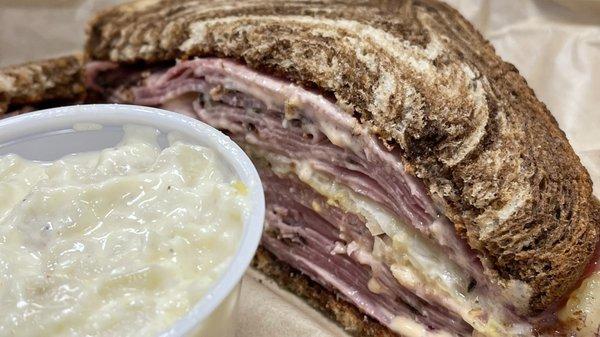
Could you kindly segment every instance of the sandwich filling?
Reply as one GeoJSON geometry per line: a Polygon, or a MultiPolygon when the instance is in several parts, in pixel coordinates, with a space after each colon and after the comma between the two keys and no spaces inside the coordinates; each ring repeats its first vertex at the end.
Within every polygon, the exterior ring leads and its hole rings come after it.
{"type": "Polygon", "coordinates": [[[88,87],[96,90],[110,101],[163,107],[197,118],[227,133],[253,158],[263,181],[267,202],[266,227],[261,244],[278,258],[354,305],[367,315],[404,336],[470,336],[478,333],[488,336],[524,336],[532,334],[532,325],[515,313],[512,302],[528,300],[525,287],[501,286],[490,281],[476,255],[457,234],[452,224],[433,203],[422,183],[407,171],[398,148],[385,143],[369,132],[368,127],[324,95],[255,71],[232,61],[220,59],[196,59],[169,66],[141,69],[104,62],[93,62],[88,65],[86,79],[88,87]]]}

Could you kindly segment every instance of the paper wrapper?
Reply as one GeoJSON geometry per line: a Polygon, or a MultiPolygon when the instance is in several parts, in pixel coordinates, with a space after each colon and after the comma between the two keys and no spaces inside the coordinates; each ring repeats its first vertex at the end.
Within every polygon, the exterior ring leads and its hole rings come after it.
{"type": "MultiPolygon", "coordinates": [[[[473,23],[494,46],[503,59],[514,64],[554,115],[592,177],[597,195],[600,185],[600,0],[526,0],[447,0],[473,23]]],[[[0,0],[0,66],[70,53],[80,50],[84,39],[84,26],[91,13],[119,1],[113,0],[0,0]]],[[[343,331],[311,309],[298,299],[264,280],[258,281],[260,274],[250,271],[244,280],[238,318],[237,333],[238,337],[295,336],[325,337],[346,336],[343,331]]]]}

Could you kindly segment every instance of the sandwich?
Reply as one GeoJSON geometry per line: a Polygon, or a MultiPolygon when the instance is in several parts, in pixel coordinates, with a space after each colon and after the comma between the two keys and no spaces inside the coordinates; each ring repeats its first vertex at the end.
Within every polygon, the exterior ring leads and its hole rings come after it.
{"type": "MultiPolygon", "coordinates": [[[[434,0],[396,1],[162,1],[137,1],[103,11],[89,23],[83,61],[73,87],[85,87],[86,102],[111,102],[154,106],[192,116],[225,132],[249,154],[261,175],[267,203],[265,232],[252,266],[308,302],[355,336],[593,336],[600,327],[599,301],[594,301],[600,279],[596,279],[600,225],[600,209],[588,174],[547,108],[539,101],[514,66],[501,60],[487,41],[455,9],[434,0]]],[[[4,93],[5,110],[17,111],[24,102],[4,93]]],[[[0,70],[0,83],[7,82],[5,72],[0,70]]],[[[69,98],[78,101],[77,89],[69,98]]]]}
{"type": "Polygon", "coordinates": [[[85,95],[85,88],[82,79],[83,74],[82,59],[81,55],[72,55],[47,60],[30,62],[25,64],[5,67],[0,69],[0,117],[6,117],[42,108],[82,102],[85,95]]]}

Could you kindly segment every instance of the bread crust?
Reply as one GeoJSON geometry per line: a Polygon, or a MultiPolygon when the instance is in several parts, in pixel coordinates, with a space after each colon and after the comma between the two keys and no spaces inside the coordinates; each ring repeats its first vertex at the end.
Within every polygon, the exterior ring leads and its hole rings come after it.
{"type": "Polygon", "coordinates": [[[151,63],[200,56],[228,57],[243,61],[253,68],[274,73],[296,82],[334,95],[338,104],[358,117],[385,141],[402,149],[405,166],[424,181],[434,201],[453,222],[457,230],[479,254],[489,274],[507,285],[516,281],[528,284],[531,295],[527,311],[534,313],[545,309],[574,285],[587,265],[598,240],[599,224],[591,217],[592,187],[590,178],[553,117],[512,65],[501,60],[492,47],[457,11],[442,3],[432,0],[398,1],[252,1],[240,3],[232,1],[141,1],[106,10],[89,24],[86,54],[89,59],[130,63],[139,62],[151,63]]]}
{"type": "Polygon", "coordinates": [[[82,55],[71,55],[52,59],[36,61],[18,65],[0,68],[0,115],[18,107],[27,106],[34,106],[54,101],[66,101],[71,102],[80,101],[84,96],[85,90],[82,74],[82,55]]]}

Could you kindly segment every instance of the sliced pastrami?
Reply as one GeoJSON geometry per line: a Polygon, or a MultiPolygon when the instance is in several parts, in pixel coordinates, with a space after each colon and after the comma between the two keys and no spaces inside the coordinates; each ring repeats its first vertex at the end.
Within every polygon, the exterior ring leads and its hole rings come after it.
{"type": "Polygon", "coordinates": [[[284,178],[276,176],[272,171],[263,168],[258,170],[266,187],[265,192],[267,204],[266,232],[261,243],[280,259],[294,266],[327,288],[334,289],[346,299],[383,324],[390,325],[395,317],[402,315],[422,324],[433,331],[442,330],[457,336],[470,336],[472,328],[459,317],[437,304],[428,303],[397,283],[387,266],[373,258],[370,253],[373,243],[373,238],[360,218],[350,213],[346,213],[335,207],[328,205],[325,199],[294,177],[290,176],[284,178]],[[368,289],[368,284],[375,281],[377,285],[377,292],[368,289]]]}
{"type": "Polygon", "coordinates": [[[362,128],[356,119],[322,96],[310,92],[290,83],[257,73],[244,66],[223,59],[198,59],[181,62],[166,71],[159,71],[148,76],[143,84],[126,91],[115,91],[108,94],[112,100],[145,105],[158,105],[171,102],[175,98],[190,91],[202,93],[200,100],[193,101],[194,111],[200,119],[220,129],[228,131],[233,138],[240,138],[265,150],[299,159],[306,158],[312,160],[315,166],[394,212],[400,219],[437,241],[460,267],[466,270],[480,283],[485,281],[480,261],[463,240],[459,238],[452,225],[436,208],[420,181],[405,171],[398,150],[389,150],[375,137],[362,128]],[[436,230],[433,224],[445,226],[450,230],[436,230]]]}
{"type": "MultiPolygon", "coordinates": [[[[100,74],[93,66],[89,82],[103,84],[94,86],[111,101],[159,106],[190,115],[226,132],[242,147],[255,149],[284,158],[293,163],[305,163],[330,181],[343,185],[387,211],[406,226],[417,229],[416,233],[445,254],[443,260],[457,266],[465,291],[477,302],[480,297],[497,298],[503,322],[521,324],[522,320],[513,314],[502,298],[493,294],[500,291],[490,284],[476,255],[457,234],[449,220],[436,208],[421,182],[404,169],[399,149],[387,146],[350,115],[324,97],[293,84],[260,74],[232,61],[220,59],[198,59],[181,62],[171,67],[131,75],[138,82],[134,85],[107,84],[107,79],[93,81],[100,74]]],[[[392,243],[384,231],[368,230],[363,218],[327,204],[316,192],[292,176],[282,179],[267,169],[261,171],[267,199],[267,228],[262,244],[279,258],[326,287],[334,289],[364,312],[389,326],[395,317],[406,316],[431,330],[448,331],[453,335],[468,335],[473,329],[456,313],[463,312],[455,303],[446,302],[443,298],[416,285],[402,286],[381,258],[373,257],[374,241],[392,243]]],[[[477,320],[486,327],[489,317],[486,312],[479,310],[477,320]]],[[[98,67],[110,67],[104,63],[98,67]]]]}

